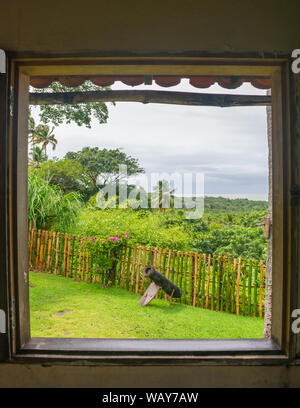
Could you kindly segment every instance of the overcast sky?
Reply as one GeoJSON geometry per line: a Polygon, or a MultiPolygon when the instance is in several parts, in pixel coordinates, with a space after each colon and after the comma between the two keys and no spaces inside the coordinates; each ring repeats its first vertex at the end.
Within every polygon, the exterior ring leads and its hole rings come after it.
{"type": "MultiPolygon", "coordinates": [[[[66,152],[80,150],[86,146],[97,146],[101,148],[122,148],[124,152],[139,159],[140,165],[145,169],[147,177],[152,173],[204,173],[204,190],[205,194],[245,197],[252,199],[267,199],[268,181],[266,111],[265,107],[240,107],[228,108],[196,107],[154,104],[143,105],[139,103],[121,102],[115,106],[109,105],[109,118],[107,124],[100,125],[95,120],[91,129],[69,124],[55,128],[55,134],[59,142],[54,153],[48,149],[49,157],[63,157],[66,152]]],[[[180,85],[170,88],[163,88],[156,85],[150,86],[141,85],[133,89],[154,89],[199,92],[249,94],[264,95],[266,91],[256,89],[247,83],[235,90],[227,90],[216,85],[212,86],[208,89],[198,89],[189,85],[186,79],[180,85]]],[[[118,82],[111,88],[116,89],[132,89],[118,82]]],[[[140,180],[145,187],[145,181],[140,180]]]]}

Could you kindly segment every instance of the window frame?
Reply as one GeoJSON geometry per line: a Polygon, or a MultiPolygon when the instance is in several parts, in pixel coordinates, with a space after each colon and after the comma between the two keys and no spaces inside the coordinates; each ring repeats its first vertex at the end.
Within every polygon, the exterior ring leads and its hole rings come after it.
{"type": "Polygon", "coordinates": [[[289,61],[285,59],[213,58],[173,58],[140,57],[136,58],[52,58],[16,59],[11,61],[10,80],[10,90],[13,101],[9,120],[8,149],[8,187],[10,192],[8,203],[8,230],[9,276],[10,282],[9,293],[10,305],[16,305],[10,317],[15,319],[15,324],[10,325],[10,351],[13,360],[56,361],[90,360],[100,362],[134,363],[138,360],[147,363],[179,362],[183,364],[195,363],[202,364],[210,363],[247,364],[287,362],[294,356],[294,340],[290,332],[290,312],[292,308],[291,283],[291,263],[283,260],[290,259],[291,243],[291,211],[290,207],[291,183],[290,155],[291,147],[290,135],[289,84],[289,61]],[[29,76],[66,75],[193,75],[270,76],[272,80],[272,127],[273,235],[272,249],[273,257],[272,274],[273,278],[272,315],[272,339],[210,340],[177,340],[79,339],[30,338],[28,267],[28,253],[27,194],[27,128],[29,97],[29,76]]]}

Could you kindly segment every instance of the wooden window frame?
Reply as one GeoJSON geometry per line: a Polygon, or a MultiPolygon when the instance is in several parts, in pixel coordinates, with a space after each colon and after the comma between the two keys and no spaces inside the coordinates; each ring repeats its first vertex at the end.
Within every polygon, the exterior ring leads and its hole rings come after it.
{"type": "Polygon", "coordinates": [[[11,61],[10,68],[11,113],[9,117],[8,146],[8,188],[10,192],[8,202],[8,251],[9,305],[14,305],[11,319],[16,321],[10,325],[9,342],[11,359],[15,361],[91,361],[95,363],[136,364],[136,362],[148,364],[165,363],[196,364],[263,364],[286,363],[294,358],[295,339],[290,332],[290,315],[296,301],[292,294],[291,262],[285,262],[291,256],[291,210],[289,206],[291,187],[290,152],[291,148],[289,98],[289,61],[284,59],[215,58],[88,58],[16,59],[11,61]],[[272,78],[272,137],[273,159],[272,170],[273,192],[273,268],[272,339],[210,340],[174,340],[158,339],[154,340],[98,339],[30,338],[28,264],[27,177],[27,129],[29,98],[29,76],[48,76],[50,75],[60,76],[69,75],[175,75],[268,76],[272,78]]]}

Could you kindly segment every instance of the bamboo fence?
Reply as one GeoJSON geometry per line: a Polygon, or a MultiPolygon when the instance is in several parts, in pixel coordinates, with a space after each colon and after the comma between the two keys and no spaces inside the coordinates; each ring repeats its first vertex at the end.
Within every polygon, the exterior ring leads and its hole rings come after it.
{"type": "MultiPolygon", "coordinates": [[[[147,247],[136,245],[123,247],[123,249],[116,265],[114,285],[136,293],[143,294],[150,282],[144,278],[143,271],[145,266],[151,264],[161,273],[178,286],[183,293],[179,302],[196,307],[248,316],[264,317],[265,276],[264,261],[234,258],[229,255],[215,255],[147,247]]],[[[105,283],[109,271],[101,269],[101,265],[97,265],[88,252],[82,250],[80,243],[83,237],[60,232],[30,229],[29,234],[29,266],[31,270],[51,273],[64,276],[79,281],[105,283]]],[[[162,299],[167,297],[163,291],[159,291],[156,297],[162,299]]]]}

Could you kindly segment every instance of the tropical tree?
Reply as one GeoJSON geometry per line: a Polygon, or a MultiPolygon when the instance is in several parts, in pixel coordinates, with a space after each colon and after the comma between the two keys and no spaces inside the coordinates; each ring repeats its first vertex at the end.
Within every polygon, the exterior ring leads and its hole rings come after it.
{"type": "MultiPolygon", "coordinates": [[[[97,120],[100,124],[107,123],[108,117],[108,109],[106,104],[102,102],[90,102],[92,103],[72,104],[44,105],[40,105],[40,114],[39,112],[40,121],[45,124],[51,124],[56,127],[64,123],[68,124],[72,122],[76,123],[79,126],[86,126],[87,128],[91,128],[91,123],[93,118],[97,120]]],[[[54,82],[46,88],[40,89],[34,89],[34,92],[44,93],[77,92],[95,91],[104,90],[108,90],[111,88],[105,87],[101,87],[94,85],[91,81],[87,81],[80,86],[74,87],[68,87],[63,85],[58,82],[54,82]]]]}
{"type": "Polygon", "coordinates": [[[53,132],[54,130],[54,126],[50,131],[50,127],[46,125],[40,124],[36,126],[32,133],[33,145],[41,144],[41,149],[45,151],[45,158],[47,155],[47,147],[49,143],[52,147],[52,150],[55,150],[56,146],[58,142],[53,132]]]}
{"type": "Polygon", "coordinates": [[[31,153],[32,157],[30,158],[29,159],[29,164],[30,166],[35,168],[39,168],[41,163],[47,160],[47,156],[46,156],[41,148],[37,146],[34,146],[31,153]]]}
{"type": "Polygon", "coordinates": [[[100,186],[104,186],[108,184],[118,183],[122,180],[123,175],[120,171],[119,165],[126,165],[127,176],[137,175],[144,172],[144,170],[139,164],[138,159],[132,157],[123,152],[119,149],[100,149],[97,147],[84,147],[81,151],[75,152],[69,152],[65,155],[65,159],[68,159],[80,162],[83,168],[84,175],[89,177],[95,187],[100,186]]]}
{"type": "MultiPolygon", "coordinates": [[[[85,125],[87,128],[91,128],[91,122],[94,117],[100,124],[108,122],[108,109],[106,103],[96,102],[92,103],[75,104],[43,105],[39,106],[39,118],[41,123],[36,126],[35,121],[33,117],[31,108],[29,108],[28,129],[29,142],[32,144],[31,151],[31,155],[33,152],[34,145],[42,143],[42,149],[45,150],[45,157],[46,153],[47,145],[51,144],[54,150],[56,146],[57,142],[53,133],[54,127],[64,123],[68,124],[72,122],[76,123],[79,126],[85,125]],[[49,128],[49,124],[53,125],[52,129],[49,128]]],[[[86,81],[83,85],[71,88],[64,86],[58,82],[54,82],[49,85],[49,87],[41,89],[34,89],[33,87],[34,92],[43,93],[49,93],[53,92],[57,93],[62,92],[82,92],[109,89],[96,86],[91,81],[86,81]]]]}

